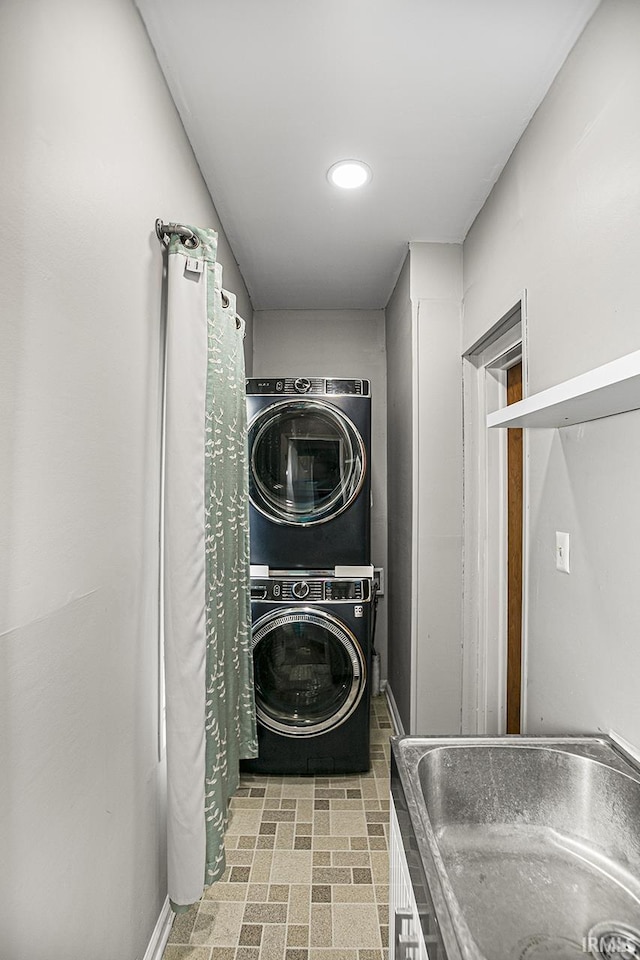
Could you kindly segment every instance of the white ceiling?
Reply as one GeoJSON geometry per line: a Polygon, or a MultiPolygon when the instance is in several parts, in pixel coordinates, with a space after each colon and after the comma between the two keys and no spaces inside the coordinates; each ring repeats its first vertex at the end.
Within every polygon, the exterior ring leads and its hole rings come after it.
{"type": "MultiPolygon", "coordinates": [[[[379,308],[386,305],[410,241],[457,242],[463,240],[513,149],[575,41],[598,4],[598,0],[188,0],[136,0],[256,309],[297,308],[379,308]],[[373,168],[373,181],[360,191],[340,191],[326,181],[327,167],[340,158],[361,158],[373,168]]],[[[165,219],[181,220],[181,211],[166,211],[165,219]]]]}

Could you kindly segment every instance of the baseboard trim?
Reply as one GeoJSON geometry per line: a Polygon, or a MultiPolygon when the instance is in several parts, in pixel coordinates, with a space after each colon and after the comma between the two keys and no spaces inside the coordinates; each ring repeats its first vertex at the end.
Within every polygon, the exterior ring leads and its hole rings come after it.
{"type": "Polygon", "coordinates": [[[146,951],[143,960],[161,960],[171,929],[175,915],[171,909],[168,896],[163,906],[146,951]]]}
{"type": "Polygon", "coordinates": [[[403,724],[389,683],[387,681],[384,692],[386,696],[395,735],[401,736],[405,733],[403,724]]]}

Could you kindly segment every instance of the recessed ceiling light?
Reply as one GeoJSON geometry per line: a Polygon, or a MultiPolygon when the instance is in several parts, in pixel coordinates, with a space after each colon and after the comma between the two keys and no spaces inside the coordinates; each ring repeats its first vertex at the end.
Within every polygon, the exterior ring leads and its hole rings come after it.
{"type": "Polygon", "coordinates": [[[365,163],[359,160],[351,159],[339,161],[333,164],[328,170],[327,175],[329,182],[336,186],[346,189],[353,189],[362,186],[371,180],[372,174],[370,167],[365,163]]]}

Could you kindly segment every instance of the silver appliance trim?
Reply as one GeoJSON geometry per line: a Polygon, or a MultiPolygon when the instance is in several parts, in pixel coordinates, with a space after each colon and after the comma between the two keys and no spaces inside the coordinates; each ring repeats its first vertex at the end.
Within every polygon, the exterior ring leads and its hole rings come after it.
{"type": "Polygon", "coordinates": [[[309,738],[320,735],[338,727],[352,715],[365,692],[367,675],[366,660],[357,638],[343,622],[329,613],[309,607],[296,607],[279,611],[272,611],[263,616],[253,625],[252,650],[255,656],[256,647],[276,628],[288,623],[312,623],[329,631],[343,646],[351,662],[353,674],[351,686],[346,699],[336,712],[323,721],[297,725],[284,722],[272,716],[263,709],[262,702],[256,693],[256,712],[258,720],[268,729],[292,738],[309,738]]]}
{"type": "MultiPolygon", "coordinates": [[[[257,422],[270,416],[273,420],[281,409],[299,403],[301,407],[312,406],[335,419],[347,433],[352,432],[361,458],[362,467],[357,485],[348,499],[340,508],[318,519],[303,521],[294,519],[291,514],[273,507],[271,511],[262,506],[249,492],[250,501],[257,510],[270,521],[281,525],[302,528],[314,526],[329,522],[344,512],[357,498],[363,487],[368,468],[366,449],[360,432],[348,416],[338,408],[314,397],[307,400],[298,396],[279,400],[255,414],[248,425],[249,436],[257,422]]],[[[249,453],[250,474],[257,478],[259,474],[255,467],[254,445],[250,444],[249,453]]],[[[343,492],[342,486],[339,486],[332,499],[328,501],[325,510],[331,508],[339,499],[343,492]]],[[[256,487],[258,480],[254,480],[256,487]]]]}

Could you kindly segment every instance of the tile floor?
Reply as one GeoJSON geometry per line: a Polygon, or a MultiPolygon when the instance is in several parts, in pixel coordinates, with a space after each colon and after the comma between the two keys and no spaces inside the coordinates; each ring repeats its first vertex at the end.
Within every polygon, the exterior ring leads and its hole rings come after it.
{"type": "Polygon", "coordinates": [[[371,770],[365,775],[322,777],[243,776],[237,793],[231,802],[231,816],[226,840],[227,868],[221,880],[209,888],[200,903],[176,918],[162,960],[386,960],[388,939],[388,884],[389,740],[392,730],[384,695],[372,699],[371,720],[371,770]]]}

